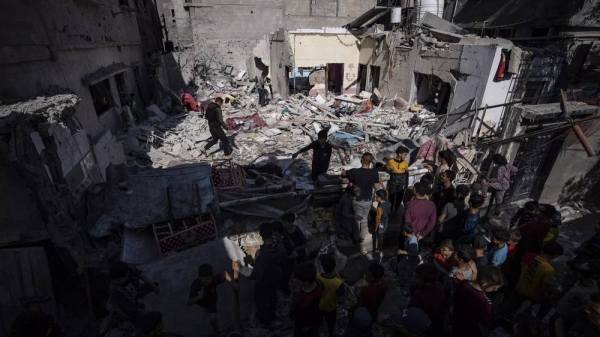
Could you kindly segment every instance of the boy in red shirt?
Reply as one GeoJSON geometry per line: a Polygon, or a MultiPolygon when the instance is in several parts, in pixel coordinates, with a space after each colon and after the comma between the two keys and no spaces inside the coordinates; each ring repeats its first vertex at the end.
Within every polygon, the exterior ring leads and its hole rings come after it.
{"type": "MultiPolygon", "coordinates": [[[[300,287],[291,297],[290,317],[294,323],[294,337],[317,337],[321,319],[319,307],[320,300],[324,294],[324,287],[320,280],[317,279],[317,271],[314,263],[307,261],[298,265],[295,271],[293,281],[300,287]]],[[[295,285],[292,289],[298,289],[295,285]]]]}
{"type": "Polygon", "coordinates": [[[356,307],[365,307],[371,315],[373,322],[377,322],[377,317],[378,311],[387,293],[387,286],[383,279],[385,271],[383,266],[377,263],[373,263],[369,268],[369,270],[365,277],[366,280],[369,284],[361,288],[360,292],[357,299],[356,307]]]}
{"type": "Polygon", "coordinates": [[[451,238],[443,241],[440,245],[439,252],[434,254],[434,259],[433,264],[440,273],[445,276],[447,275],[455,264],[454,260],[452,257],[454,252],[454,248],[451,238]]]}
{"type": "Polygon", "coordinates": [[[491,302],[486,293],[497,291],[504,283],[504,279],[499,269],[494,267],[488,267],[478,272],[478,276],[475,282],[471,282],[464,280],[459,283],[455,289],[453,297],[454,309],[450,321],[452,325],[451,329],[453,336],[468,337],[487,337],[492,326],[494,317],[493,315],[491,302]]]}
{"type": "Polygon", "coordinates": [[[522,225],[518,229],[522,236],[522,240],[519,251],[539,253],[542,251],[543,241],[550,230],[552,226],[551,221],[556,212],[556,208],[554,206],[547,204],[540,204],[539,206],[538,219],[522,225]]]}
{"type": "Polygon", "coordinates": [[[505,263],[501,266],[501,270],[504,276],[508,277],[517,254],[517,246],[522,237],[518,230],[514,230],[510,232],[510,238],[507,242],[508,247],[507,256],[505,263]]]}

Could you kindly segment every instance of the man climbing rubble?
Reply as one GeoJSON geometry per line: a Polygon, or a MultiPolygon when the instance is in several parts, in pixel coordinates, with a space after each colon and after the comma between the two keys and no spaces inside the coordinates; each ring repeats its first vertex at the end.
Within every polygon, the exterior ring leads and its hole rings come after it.
{"type": "Polygon", "coordinates": [[[311,149],[313,150],[312,167],[311,177],[313,181],[316,181],[319,175],[326,173],[329,167],[331,157],[332,149],[333,149],[331,145],[327,140],[328,136],[328,130],[322,130],[318,132],[318,140],[311,143],[305,147],[299,150],[291,156],[294,160],[300,154],[308,151],[311,149]]]}
{"type": "Polygon", "coordinates": [[[217,97],[214,102],[209,104],[206,111],[205,116],[208,122],[209,127],[209,131],[212,137],[203,150],[201,150],[204,155],[207,155],[207,150],[220,141],[223,143],[223,147],[225,156],[230,156],[232,149],[226,134],[223,130],[229,130],[228,126],[223,120],[221,107],[223,104],[223,98],[217,97]]]}

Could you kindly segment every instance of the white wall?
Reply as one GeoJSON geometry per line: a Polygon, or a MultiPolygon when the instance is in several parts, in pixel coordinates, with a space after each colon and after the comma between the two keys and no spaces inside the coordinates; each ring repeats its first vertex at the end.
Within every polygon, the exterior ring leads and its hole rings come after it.
{"type": "MultiPolygon", "coordinates": [[[[497,46],[493,63],[491,64],[490,71],[482,100],[478,107],[483,107],[486,105],[491,106],[506,103],[508,99],[510,99],[508,92],[514,79],[509,79],[497,82],[494,81],[499,64],[500,65],[502,48],[497,46]]],[[[493,127],[498,127],[504,109],[502,106],[497,108],[487,109],[484,120],[484,122],[493,127]]],[[[483,111],[478,114],[481,118],[483,115],[483,111]]],[[[510,76],[506,72],[505,76],[510,76]]]]}
{"type": "Polygon", "coordinates": [[[289,39],[292,55],[293,68],[304,67],[316,67],[325,66],[329,63],[344,63],[344,75],[343,88],[345,92],[350,92],[355,93],[357,84],[356,82],[358,73],[359,49],[357,43],[358,40],[352,35],[348,33],[329,34],[317,33],[303,33],[289,32],[289,39]]]}

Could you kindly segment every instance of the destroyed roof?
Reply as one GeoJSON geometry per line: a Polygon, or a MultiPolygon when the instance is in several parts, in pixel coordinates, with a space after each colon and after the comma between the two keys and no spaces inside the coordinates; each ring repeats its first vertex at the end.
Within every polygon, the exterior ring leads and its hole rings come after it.
{"type": "MultiPolygon", "coordinates": [[[[367,28],[377,23],[381,23],[378,21],[383,21],[382,17],[389,13],[390,7],[384,7],[376,6],[371,9],[353,21],[342,27],[344,27],[351,31],[359,31],[362,29],[367,28]]],[[[389,22],[389,20],[386,21],[389,22]]]]}
{"type": "MultiPolygon", "coordinates": [[[[522,118],[530,121],[541,122],[539,121],[551,120],[561,115],[562,113],[561,103],[551,103],[549,104],[531,105],[515,106],[516,112],[520,112],[522,118]]],[[[600,107],[594,106],[581,102],[575,102],[571,101],[566,104],[570,116],[580,116],[600,113],[600,107]]]]}
{"type": "Polygon", "coordinates": [[[443,31],[454,34],[463,35],[469,34],[467,33],[469,32],[460,27],[431,13],[432,12],[426,12],[421,24],[425,27],[432,28],[438,30],[443,31]]]}
{"type": "Polygon", "coordinates": [[[25,114],[38,115],[50,118],[56,118],[61,119],[74,114],[75,112],[75,107],[78,103],[80,99],[76,95],[70,94],[59,94],[61,95],[47,96],[42,96],[23,102],[7,105],[0,105],[0,121],[4,123],[9,123],[13,119],[6,120],[12,113],[13,117],[19,114],[25,114]]]}

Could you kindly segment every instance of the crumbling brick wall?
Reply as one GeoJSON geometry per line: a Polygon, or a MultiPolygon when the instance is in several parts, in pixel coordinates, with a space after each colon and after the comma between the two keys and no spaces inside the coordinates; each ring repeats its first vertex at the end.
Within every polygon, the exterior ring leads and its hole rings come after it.
{"type": "Polygon", "coordinates": [[[238,0],[235,4],[214,0],[205,0],[201,6],[190,7],[196,50],[211,48],[219,55],[224,65],[231,65],[238,69],[246,69],[249,60],[253,59],[252,50],[258,43],[262,39],[281,28],[292,30],[306,28],[341,27],[361,15],[376,4],[376,0],[238,0]]]}

